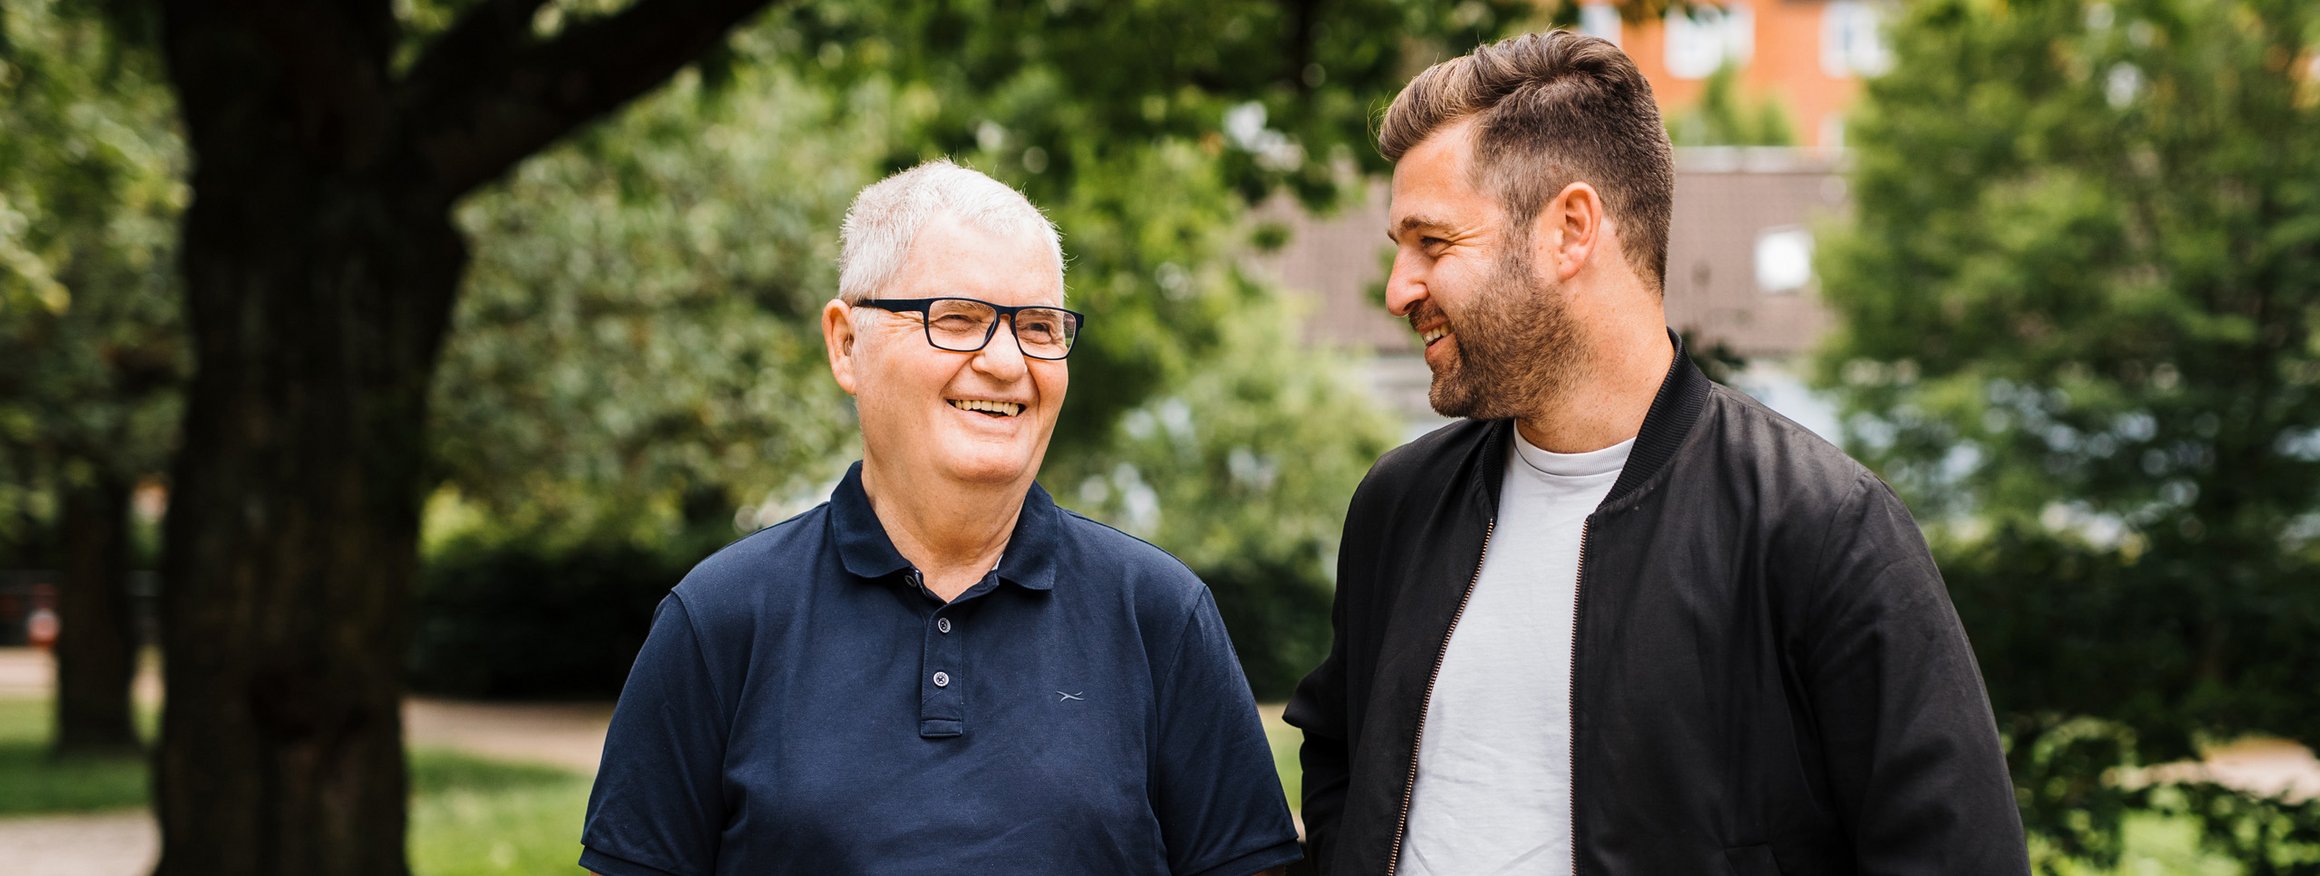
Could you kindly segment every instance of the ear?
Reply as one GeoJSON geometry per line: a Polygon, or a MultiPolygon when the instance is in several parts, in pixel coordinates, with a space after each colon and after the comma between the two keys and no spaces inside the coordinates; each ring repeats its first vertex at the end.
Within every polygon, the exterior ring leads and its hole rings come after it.
{"type": "Polygon", "coordinates": [[[827,356],[833,376],[840,387],[851,396],[856,392],[853,356],[857,335],[850,308],[844,301],[835,298],[826,303],[822,311],[822,328],[827,356]]]}
{"type": "Polygon", "coordinates": [[[1533,234],[1535,265],[1551,266],[1557,281],[1568,281],[1578,274],[1599,251],[1605,251],[1610,232],[1602,197],[1589,183],[1574,182],[1568,185],[1544,206],[1534,221],[1533,234]]]}

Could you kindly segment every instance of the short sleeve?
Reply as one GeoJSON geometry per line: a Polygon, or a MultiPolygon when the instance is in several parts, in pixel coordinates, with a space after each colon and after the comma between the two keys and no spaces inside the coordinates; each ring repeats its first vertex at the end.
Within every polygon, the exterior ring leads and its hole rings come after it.
{"type": "Polygon", "coordinates": [[[588,802],[582,839],[585,849],[579,865],[607,876],[700,876],[714,871],[725,814],[721,780],[727,719],[683,599],[672,592],[656,610],[652,629],[629,675],[609,727],[600,767],[588,802]]]}
{"type": "Polygon", "coordinates": [[[1156,658],[1156,704],[1161,731],[1155,773],[1155,807],[1167,848],[1171,872],[1183,876],[1241,876],[1298,861],[1300,853],[1262,723],[1210,592],[1203,587],[1173,648],[1173,659],[1156,658]]]}

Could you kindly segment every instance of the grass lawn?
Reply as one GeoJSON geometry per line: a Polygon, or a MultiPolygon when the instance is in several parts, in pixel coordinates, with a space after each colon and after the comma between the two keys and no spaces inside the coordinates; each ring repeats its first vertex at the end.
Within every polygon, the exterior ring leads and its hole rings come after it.
{"type": "Polygon", "coordinates": [[[2124,844],[2119,866],[2109,870],[2065,864],[2060,871],[2065,876],[2239,876],[2245,871],[2238,863],[2204,852],[2198,845],[2199,824],[2191,819],[2164,815],[2137,813],[2127,815],[2123,828],[2124,844]]]}
{"type": "MultiPolygon", "coordinates": [[[[412,803],[409,850],[414,873],[423,876],[478,876],[482,874],[578,873],[579,832],[590,781],[586,775],[558,768],[496,761],[444,750],[421,749],[411,752],[412,803]]],[[[148,803],[147,762],[138,757],[56,759],[51,756],[52,706],[47,699],[0,699],[0,817],[101,811],[143,807],[148,803]]],[[[139,716],[149,740],[155,727],[151,714],[139,716]]]]}
{"type": "Polygon", "coordinates": [[[578,873],[579,836],[591,779],[583,774],[559,768],[481,759],[450,751],[421,749],[412,754],[413,793],[409,850],[413,872],[422,876],[479,876],[485,874],[578,873]]]}
{"type": "MultiPolygon", "coordinates": [[[[99,811],[145,805],[147,790],[147,764],[141,757],[85,757],[57,759],[49,751],[53,730],[53,708],[47,699],[0,699],[0,816],[99,811]]],[[[154,716],[142,709],[139,722],[148,740],[154,735],[154,716]]]]}
{"type": "Polygon", "coordinates": [[[1276,770],[1292,812],[1301,810],[1301,769],[1299,765],[1298,754],[1302,741],[1302,732],[1281,720],[1285,703],[1260,704],[1259,709],[1271,749],[1276,770]]]}
{"type": "MultiPolygon", "coordinates": [[[[591,781],[587,775],[554,767],[505,762],[437,749],[418,749],[410,755],[412,786],[410,849],[412,870],[420,876],[473,876],[524,873],[577,873],[578,834],[591,781]]],[[[0,699],[0,817],[131,808],[146,804],[146,765],[141,758],[52,758],[49,753],[51,706],[45,699],[0,699]]],[[[2073,868],[2063,871],[2071,876],[2236,876],[2242,869],[2198,849],[2196,825],[2188,820],[2156,815],[2132,815],[2126,826],[2126,853],[2116,869],[2073,868]]],[[[1293,808],[1301,798],[1297,753],[1301,733],[1281,722],[1279,704],[1261,706],[1278,773],[1293,808]]],[[[141,715],[141,725],[152,734],[152,715],[141,715]]]]}

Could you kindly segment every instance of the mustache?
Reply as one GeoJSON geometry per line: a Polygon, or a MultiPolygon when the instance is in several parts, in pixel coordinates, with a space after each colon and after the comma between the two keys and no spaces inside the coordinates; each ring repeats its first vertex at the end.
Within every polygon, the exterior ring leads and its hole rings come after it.
{"type": "MultiPolygon", "coordinates": [[[[1409,311],[1405,318],[1410,326],[1413,332],[1418,331],[1421,324],[1443,316],[1443,310],[1429,302],[1420,304],[1409,311]]],[[[1446,317],[1440,321],[1447,323],[1446,317]]]]}

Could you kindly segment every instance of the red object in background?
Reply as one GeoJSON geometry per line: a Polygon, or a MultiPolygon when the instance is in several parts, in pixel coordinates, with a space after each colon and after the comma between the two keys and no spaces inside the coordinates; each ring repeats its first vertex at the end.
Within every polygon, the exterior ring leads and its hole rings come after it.
{"type": "Polygon", "coordinates": [[[62,620],[56,613],[56,591],[54,585],[37,577],[16,573],[0,578],[0,645],[51,647],[62,620]],[[8,581],[6,577],[15,577],[15,582],[8,581]]]}
{"type": "Polygon", "coordinates": [[[33,610],[26,621],[26,631],[28,644],[45,650],[52,647],[60,626],[59,618],[55,612],[44,606],[33,610]]]}
{"type": "Polygon", "coordinates": [[[61,620],[55,609],[56,593],[54,585],[49,583],[36,583],[31,587],[32,609],[25,621],[27,644],[46,650],[51,648],[61,625],[61,620]]]}

